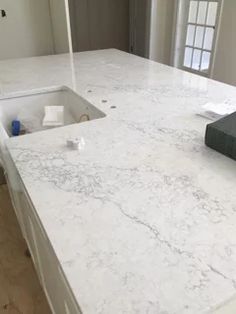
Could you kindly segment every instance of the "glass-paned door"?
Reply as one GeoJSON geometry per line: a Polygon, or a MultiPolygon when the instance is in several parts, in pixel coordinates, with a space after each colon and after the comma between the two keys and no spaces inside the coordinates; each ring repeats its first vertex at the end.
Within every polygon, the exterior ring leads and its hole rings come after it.
{"type": "Polygon", "coordinates": [[[190,0],[189,3],[188,16],[186,28],[186,34],[184,46],[183,63],[183,68],[188,69],[189,71],[201,73],[203,75],[208,76],[210,72],[212,59],[214,53],[216,32],[218,23],[220,8],[221,0],[207,0],[203,1],[199,0],[190,0]]]}

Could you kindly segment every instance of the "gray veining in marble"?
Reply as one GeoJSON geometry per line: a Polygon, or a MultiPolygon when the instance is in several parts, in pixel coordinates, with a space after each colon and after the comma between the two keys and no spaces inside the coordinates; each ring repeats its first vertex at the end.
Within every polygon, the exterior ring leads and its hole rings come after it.
{"type": "Polygon", "coordinates": [[[236,175],[236,163],[204,146],[204,133],[207,120],[196,115],[201,105],[209,101],[236,103],[236,89],[232,87],[114,50],[74,54],[73,56],[63,55],[22,60],[0,62],[0,89],[3,95],[54,85],[68,85],[105,113],[107,118],[10,139],[7,144],[9,150],[39,217],[45,229],[83,313],[120,314],[187,314],[204,313],[231,298],[236,292],[236,175]],[[86,142],[83,151],[71,151],[64,145],[69,136],[82,136],[86,142]]]}

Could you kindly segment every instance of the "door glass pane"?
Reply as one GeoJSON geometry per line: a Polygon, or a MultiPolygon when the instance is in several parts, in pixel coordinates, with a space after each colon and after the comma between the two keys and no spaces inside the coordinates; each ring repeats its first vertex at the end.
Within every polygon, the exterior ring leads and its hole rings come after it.
{"type": "Polygon", "coordinates": [[[185,67],[189,67],[190,68],[191,66],[191,62],[193,49],[191,48],[186,47],[185,49],[184,64],[185,67]]]}
{"type": "Polygon", "coordinates": [[[214,33],[214,29],[212,28],[207,27],[206,29],[204,41],[204,45],[203,48],[209,50],[213,49],[212,48],[213,39],[214,33]]]}
{"type": "Polygon", "coordinates": [[[195,41],[194,46],[198,48],[202,48],[203,42],[204,31],[204,27],[201,26],[197,26],[196,33],[195,41]]]}
{"type": "Polygon", "coordinates": [[[201,50],[195,49],[194,48],[193,57],[192,69],[199,70],[200,70],[201,54],[201,50]]]}
{"type": "Polygon", "coordinates": [[[200,1],[199,4],[198,16],[197,21],[198,24],[205,24],[206,19],[207,7],[207,1],[200,1]]]}
{"type": "Polygon", "coordinates": [[[193,45],[194,39],[195,29],[196,27],[192,25],[188,25],[187,35],[186,40],[186,45],[194,46],[193,45]]]}
{"type": "Polygon", "coordinates": [[[207,71],[209,69],[210,65],[210,60],[211,54],[208,52],[204,51],[202,54],[201,69],[201,71],[207,71]]]}
{"type": "Polygon", "coordinates": [[[183,66],[196,71],[203,74],[208,74],[210,69],[211,61],[212,49],[214,41],[215,27],[217,22],[217,18],[219,3],[215,0],[188,0],[189,4],[188,21],[186,39],[184,50],[184,55],[183,66]]]}
{"type": "Polygon", "coordinates": [[[218,3],[216,2],[209,2],[208,14],[207,19],[207,25],[214,26],[215,26],[216,22],[216,18],[217,14],[218,3]]]}
{"type": "Polygon", "coordinates": [[[198,2],[199,1],[190,1],[189,17],[188,20],[189,23],[196,23],[197,12],[198,2]]]}

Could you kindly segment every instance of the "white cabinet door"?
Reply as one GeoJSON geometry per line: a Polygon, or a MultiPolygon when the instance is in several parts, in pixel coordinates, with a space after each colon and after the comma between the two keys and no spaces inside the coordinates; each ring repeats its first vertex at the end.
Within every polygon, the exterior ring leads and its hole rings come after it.
{"type": "Polygon", "coordinates": [[[49,7],[49,0],[0,0],[0,10],[0,59],[17,58],[52,54],[54,52],[52,32],[49,7]]]}
{"type": "Polygon", "coordinates": [[[36,249],[36,254],[39,267],[40,276],[42,279],[42,284],[48,299],[50,305],[54,313],[59,314],[81,314],[80,310],[74,299],[74,298],[66,281],[63,273],[56,257],[44,231],[34,218],[34,217],[30,215],[31,233],[34,240],[34,246],[36,249]]]}
{"type": "Polygon", "coordinates": [[[45,292],[53,313],[58,314],[79,314],[81,313],[63,273],[61,267],[50,243],[32,206],[28,197],[22,192],[21,199],[21,203],[24,210],[23,212],[26,240],[30,249],[33,261],[42,286],[45,292]]]}

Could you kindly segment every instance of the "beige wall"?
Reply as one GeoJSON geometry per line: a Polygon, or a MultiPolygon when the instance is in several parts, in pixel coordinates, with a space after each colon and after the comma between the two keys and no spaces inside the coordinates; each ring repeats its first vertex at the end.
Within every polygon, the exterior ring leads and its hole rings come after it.
{"type": "Polygon", "coordinates": [[[236,85],[236,37],[235,33],[236,29],[236,0],[225,0],[223,3],[221,22],[219,30],[219,35],[217,44],[216,49],[215,62],[213,67],[212,78],[229,84],[236,85]]]}
{"type": "Polygon", "coordinates": [[[150,27],[150,40],[149,57],[153,60],[162,63],[167,64],[171,64],[171,54],[172,42],[173,26],[175,7],[175,0],[152,0],[151,18],[150,27]]]}
{"type": "Polygon", "coordinates": [[[69,42],[68,38],[67,21],[66,10],[65,5],[67,0],[49,0],[50,6],[51,17],[52,29],[54,46],[55,52],[56,54],[69,52],[69,42]]]}
{"type": "Polygon", "coordinates": [[[4,18],[0,17],[0,59],[13,58],[27,57],[51,54],[53,53],[53,44],[52,33],[48,0],[0,0],[1,9],[5,9],[7,16],[4,18]]]}

